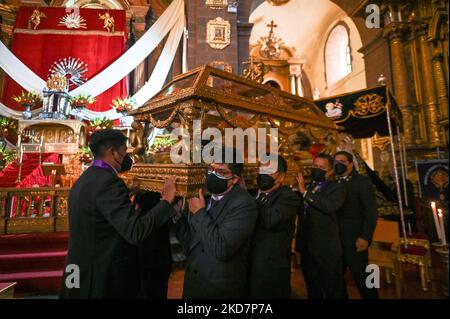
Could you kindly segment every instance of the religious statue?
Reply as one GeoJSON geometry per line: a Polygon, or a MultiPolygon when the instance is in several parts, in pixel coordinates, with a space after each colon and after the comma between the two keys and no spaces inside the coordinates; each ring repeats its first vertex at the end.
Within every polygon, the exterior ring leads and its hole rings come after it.
{"type": "Polygon", "coordinates": [[[250,64],[249,68],[244,68],[243,73],[243,77],[247,79],[253,80],[259,83],[261,83],[264,81],[264,77],[266,73],[266,67],[263,62],[258,62],[254,63],[252,58],[250,64]]]}
{"type": "Polygon", "coordinates": [[[130,137],[130,144],[133,148],[133,150],[131,156],[134,162],[135,163],[144,162],[145,160],[144,154],[145,154],[146,145],[145,132],[143,126],[138,122],[134,122],[131,124],[132,132],[132,133],[130,137]]]}
{"type": "Polygon", "coordinates": [[[39,11],[39,9],[35,9],[30,17],[28,21],[28,28],[31,29],[31,24],[35,25],[34,26],[33,29],[36,30],[37,26],[40,24],[41,20],[41,18],[46,18],[46,15],[42,12],[39,11]]]}
{"type": "Polygon", "coordinates": [[[99,18],[102,20],[104,20],[104,24],[103,28],[106,29],[107,29],[108,32],[114,32],[115,28],[115,21],[113,17],[107,12],[103,14],[99,14],[99,18]]]}

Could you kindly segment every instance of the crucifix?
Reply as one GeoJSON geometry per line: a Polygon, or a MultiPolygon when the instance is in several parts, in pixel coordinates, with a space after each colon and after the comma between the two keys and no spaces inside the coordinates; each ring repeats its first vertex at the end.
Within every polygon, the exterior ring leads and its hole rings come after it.
{"type": "Polygon", "coordinates": [[[273,20],[270,23],[270,24],[265,25],[270,28],[269,35],[269,37],[272,37],[274,32],[273,31],[274,27],[275,28],[279,26],[275,24],[273,20]]]}

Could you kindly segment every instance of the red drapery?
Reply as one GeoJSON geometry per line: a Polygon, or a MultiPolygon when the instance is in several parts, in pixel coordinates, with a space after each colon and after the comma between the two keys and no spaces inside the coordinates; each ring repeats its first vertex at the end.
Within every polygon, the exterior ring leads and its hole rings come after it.
{"type": "MultiPolygon", "coordinates": [[[[38,7],[39,11],[46,15],[34,31],[33,24],[28,28],[29,20],[36,7],[20,7],[17,17],[14,30],[11,50],[21,61],[44,80],[48,77],[51,65],[60,59],[69,57],[78,58],[87,64],[87,76],[88,80],[97,74],[122,55],[126,48],[126,19],[124,10],[84,9],[79,9],[79,15],[86,20],[86,28],[70,29],[60,23],[60,19],[72,11],[62,7],[38,7]],[[104,27],[104,21],[99,16],[108,12],[115,20],[114,32],[109,32],[104,27]]],[[[97,101],[88,108],[94,111],[105,111],[111,109],[111,101],[118,96],[122,97],[127,95],[126,82],[125,78],[118,83],[97,97],[97,101]]],[[[12,96],[20,94],[22,88],[8,76],[5,81],[3,103],[15,110],[22,110],[22,107],[12,100],[12,96]]]]}

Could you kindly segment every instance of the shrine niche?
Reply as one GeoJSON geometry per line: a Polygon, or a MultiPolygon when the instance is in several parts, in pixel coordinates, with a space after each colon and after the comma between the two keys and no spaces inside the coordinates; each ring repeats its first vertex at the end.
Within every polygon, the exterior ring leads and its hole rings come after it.
{"type": "Polygon", "coordinates": [[[299,96],[312,96],[311,90],[310,86],[302,69],[304,62],[295,56],[295,48],[286,46],[282,39],[275,36],[275,29],[277,25],[273,20],[266,26],[270,29],[268,35],[260,38],[256,44],[250,46],[250,60],[244,63],[245,67],[243,75],[247,78],[252,79],[282,90],[287,91],[299,96]]]}
{"type": "Polygon", "coordinates": [[[47,153],[56,153],[69,155],[78,153],[79,148],[86,145],[86,125],[84,122],[76,120],[64,120],[56,121],[48,119],[49,120],[19,120],[18,128],[19,142],[22,146],[26,146],[28,144],[40,144],[42,147],[40,152],[47,153]]]}
{"type": "MultiPolygon", "coordinates": [[[[299,170],[310,165],[312,161],[311,149],[318,148],[322,151],[334,152],[337,133],[337,128],[316,106],[312,101],[282,91],[206,65],[175,78],[141,108],[129,112],[140,125],[133,126],[142,133],[142,128],[149,124],[164,132],[157,144],[166,154],[159,159],[154,157],[146,162],[135,162],[131,171],[121,174],[129,187],[157,191],[161,189],[166,178],[173,175],[177,176],[177,194],[186,198],[197,194],[198,188],[203,186],[208,164],[192,162],[175,164],[166,160],[174,141],[165,140],[166,135],[177,128],[184,128],[193,141],[194,137],[194,120],[201,120],[202,131],[208,128],[218,128],[222,133],[228,128],[254,129],[263,128],[278,128],[278,152],[287,159],[289,168],[286,180],[287,185],[295,185],[295,177],[299,170]]],[[[243,175],[247,186],[251,188],[256,185],[257,163],[246,163],[247,157],[243,160],[246,164],[243,175]]],[[[244,147],[243,154],[247,150],[248,140],[244,147]]],[[[190,158],[194,157],[192,148],[190,158]]],[[[149,153],[141,150],[140,154],[149,153]]]]}

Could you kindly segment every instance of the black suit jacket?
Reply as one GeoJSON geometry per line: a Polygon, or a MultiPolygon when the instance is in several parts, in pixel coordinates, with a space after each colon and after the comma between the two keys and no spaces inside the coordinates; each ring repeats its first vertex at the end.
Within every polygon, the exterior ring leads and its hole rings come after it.
{"type": "Polygon", "coordinates": [[[257,215],[257,210],[255,201],[248,193],[236,184],[232,190],[219,201],[208,211],[202,209],[194,215],[183,215],[173,226],[174,232],[186,250],[187,258],[186,269],[184,281],[183,297],[191,299],[196,298],[242,298],[246,296],[249,249],[252,234],[255,226],[257,215]]]}
{"type": "Polygon", "coordinates": [[[63,273],[61,298],[136,298],[139,290],[139,270],[137,256],[137,244],[143,240],[155,230],[166,223],[175,213],[173,207],[165,201],[161,201],[148,213],[137,214],[133,208],[129,198],[129,192],[123,181],[114,173],[106,169],[95,167],[90,167],[82,174],[69,193],[69,245],[66,265],[73,264],[78,265],[80,272],[80,288],[66,288],[65,279],[71,273],[63,273]]]}
{"type": "Polygon", "coordinates": [[[356,172],[353,172],[348,180],[344,180],[339,182],[346,186],[346,198],[343,206],[339,209],[337,214],[341,233],[341,238],[344,245],[349,245],[354,248],[356,240],[359,237],[371,242],[377,219],[377,210],[374,189],[371,181],[369,177],[361,175],[356,172]]]}
{"type": "MultiPolygon", "coordinates": [[[[140,297],[152,299],[167,298],[167,290],[168,280],[171,271],[172,259],[170,239],[169,228],[170,221],[154,231],[138,245],[138,251],[141,276],[140,282],[142,291],[140,297]]],[[[160,202],[161,197],[160,193],[145,191],[140,191],[135,197],[134,202],[140,207],[140,211],[148,212],[160,202]]]]}
{"type": "Polygon", "coordinates": [[[304,209],[299,215],[297,235],[297,250],[301,252],[307,252],[312,255],[330,258],[342,257],[342,250],[339,232],[338,220],[336,215],[338,210],[344,203],[346,191],[344,185],[336,182],[328,182],[320,191],[313,193],[313,185],[309,185],[304,200],[304,209]]]}
{"type": "Polygon", "coordinates": [[[300,205],[300,197],[287,186],[283,186],[275,192],[268,198],[266,203],[258,205],[258,218],[252,242],[251,250],[249,279],[250,297],[255,298],[290,298],[290,269],[292,238],[297,211],[300,205]]]}

